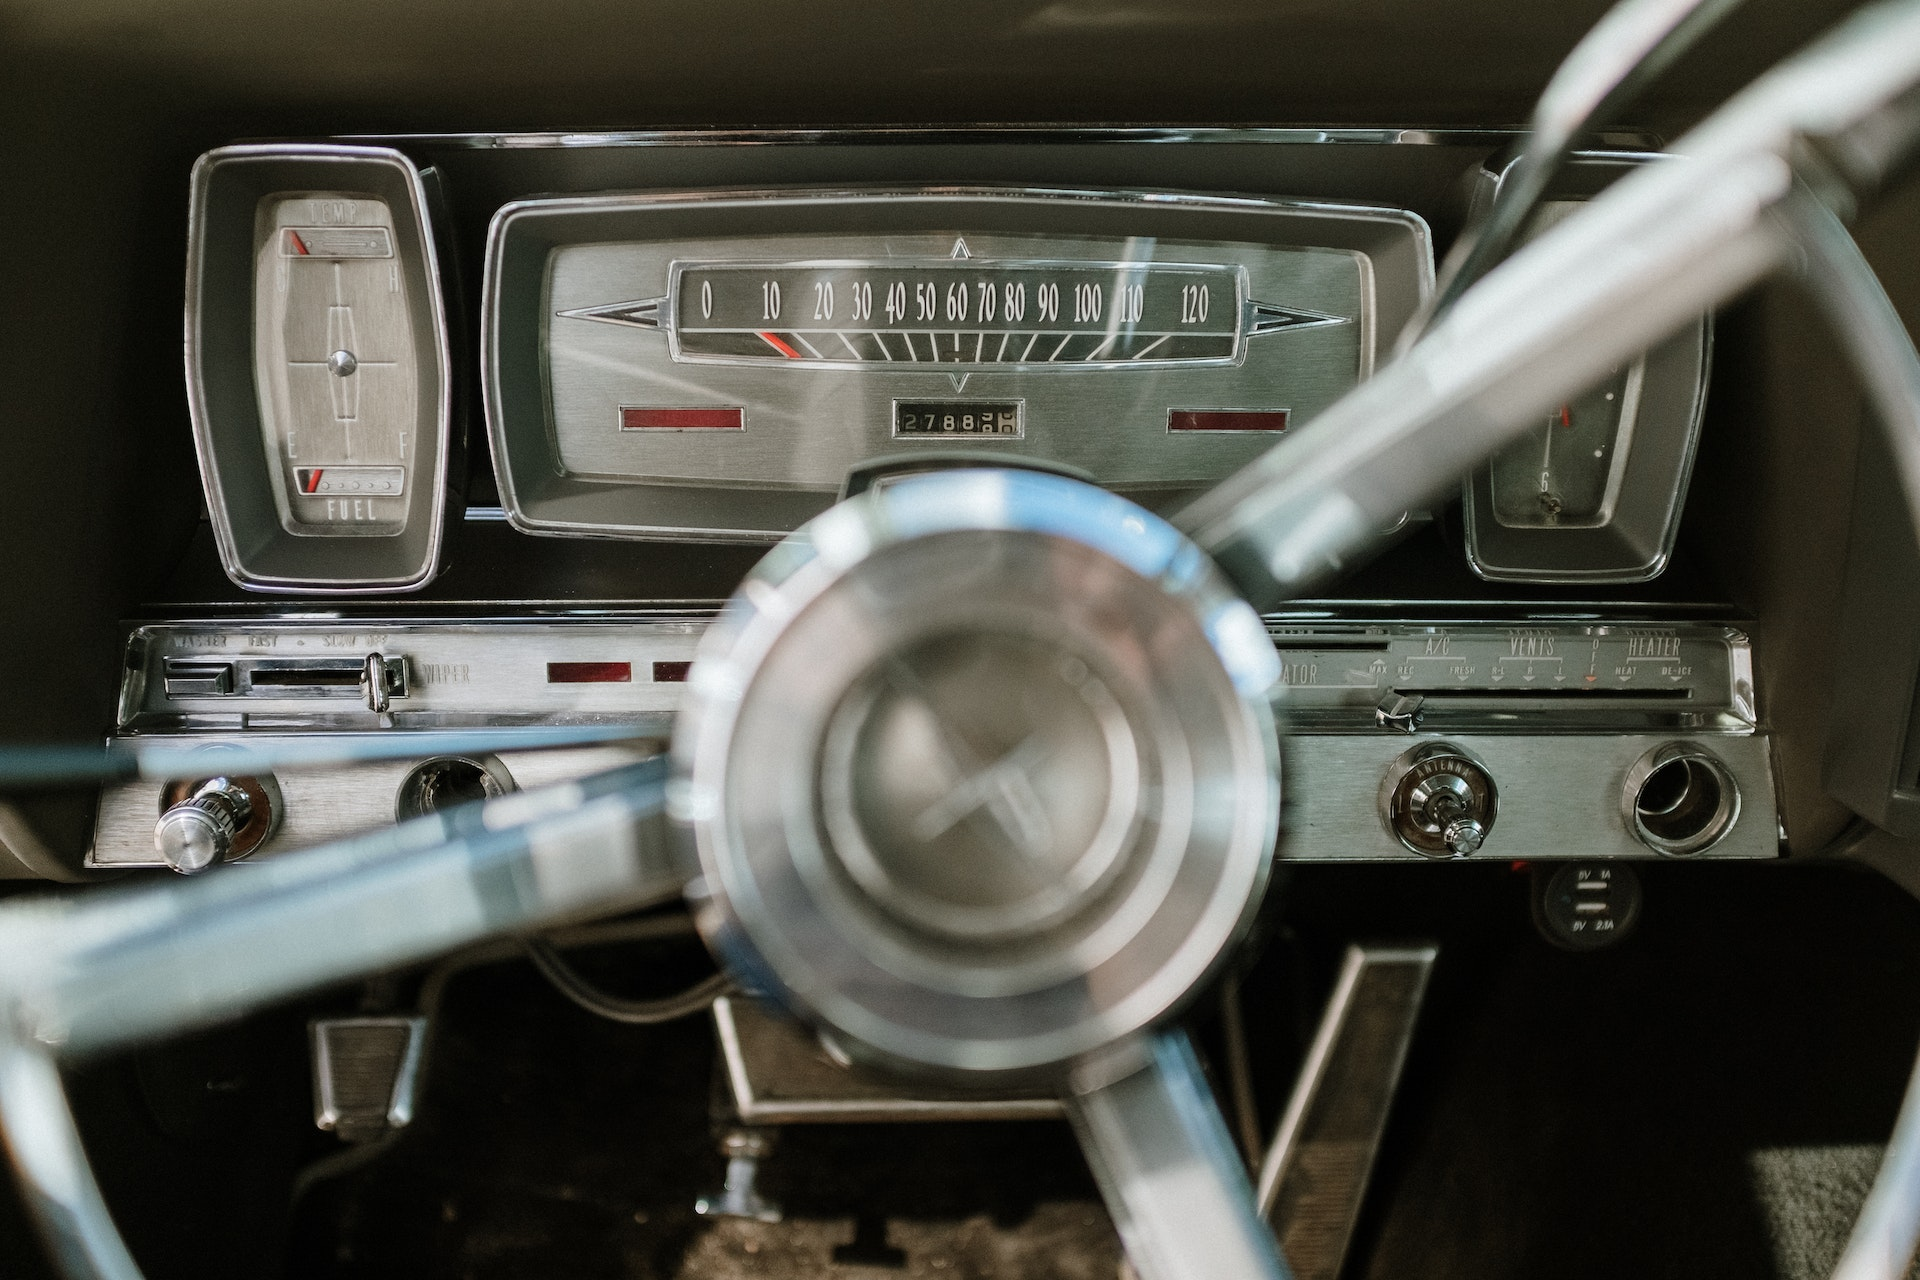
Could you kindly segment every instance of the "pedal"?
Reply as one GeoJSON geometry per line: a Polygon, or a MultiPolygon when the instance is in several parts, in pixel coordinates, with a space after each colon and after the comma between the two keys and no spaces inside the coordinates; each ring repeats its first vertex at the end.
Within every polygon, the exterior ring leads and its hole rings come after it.
{"type": "Polygon", "coordinates": [[[316,1126],[351,1142],[367,1141],[407,1125],[412,1118],[427,1021],[424,1017],[356,1017],[314,1020],[310,1025],[316,1126]]]}
{"type": "Polygon", "coordinates": [[[1257,1195],[1260,1211],[1273,1225],[1298,1280],[1337,1280],[1349,1248],[1437,952],[1432,944],[1403,947],[1350,946],[1341,973],[1260,1172],[1257,1195]]]}

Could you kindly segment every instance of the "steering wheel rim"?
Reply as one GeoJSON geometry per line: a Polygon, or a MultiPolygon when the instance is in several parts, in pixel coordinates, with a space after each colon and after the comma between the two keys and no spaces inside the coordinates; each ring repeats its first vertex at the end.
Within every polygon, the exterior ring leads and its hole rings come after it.
{"type": "MultiPolygon", "coordinates": [[[[1920,2],[1873,9],[1751,88],[1679,144],[1691,159],[1634,174],[1483,280],[1405,356],[1176,520],[1258,602],[1295,592],[1336,571],[1394,515],[1439,493],[1570,386],[1756,280],[1806,246],[1810,193],[1795,171],[1817,156],[1819,191],[1871,190],[1920,137],[1912,89],[1920,80],[1920,2]]],[[[11,1154],[59,1262],[73,1275],[138,1279],[91,1177],[60,1088],[53,1053],[99,1049],[438,952],[461,941],[655,899],[681,882],[657,824],[664,788],[657,770],[512,796],[228,878],[93,898],[61,909],[8,908],[0,935],[0,1115],[11,1154]],[[257,980],[207,983],[202,962],[293,922],[320,944],[312,955],[281,954],[257,980]],[[446,914],[390,909],[403,883],[446,914]]],[[[1140,1060],[1087,1062],[1069,1083],[1082,1104],[1075,1117],[1132,1254],[1149,1277],[1277,1273],[1278,1256],[1260,1242],[1250,1196],[1217,1168],[1225,1131],[1182,1058],[1178,1038],[1160,1038],[1140,1060]],[[1224,1232],[1194,1232],[1195,1213],[1224,1232]]],[[[1920,1229],[1920,1082],[1909,1092],[1890,1155],[1839,1270],[1849,1280],[1892,1275],[1920,1229]]],[[[1896,446],[1911,503],[1920,510],[1920,438],[1896,446]]],[[[1869,387],[1896,399],[1920,384],[1868,364],[1869,387]]]]}

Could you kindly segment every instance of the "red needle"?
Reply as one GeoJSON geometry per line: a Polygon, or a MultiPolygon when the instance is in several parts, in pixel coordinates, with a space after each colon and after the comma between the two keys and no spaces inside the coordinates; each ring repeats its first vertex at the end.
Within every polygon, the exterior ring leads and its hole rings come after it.
{"type": "Polygon", "coordinates": [[[309,250],[297,232],[290,230],[288,234],[298,254],[305,257],[309,254],[309,250]]]}
{"type": "Polygon", "coordinates": [[[1570,406],[1562,404],[1559,415],[1563,427],[1571,427],[1570,406]]]}
{"type": "Polygon", "coordinates": [[[771,332],[758,332],[758,336],[789,359],[799,360],[804,358],[798,351],[771,332]]]}

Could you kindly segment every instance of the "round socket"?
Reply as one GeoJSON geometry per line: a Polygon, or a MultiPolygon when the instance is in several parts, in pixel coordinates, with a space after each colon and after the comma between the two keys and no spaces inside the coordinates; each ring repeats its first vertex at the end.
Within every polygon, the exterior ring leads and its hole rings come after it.
{"type": "Polygon", "coordinates": [[[1638,839],[1655,851],[1670,855],[1688,855],[1707,849],[1722,838],[1738,818],[1740,799],[1737,783],[1723,763],[1704,749],[1689,743],[1669,743],[1646,754],[1628,773],[1623,795],[1626,820],[1638,839]]]}
{"type": "Polygon", "coordinates": [[[494,755],[438,756],[422,762],[411,770],[402,781],[396,797],[396,818],[401,821],[441,812],[465,804],[493,798],[516,789],[516,783],[502,762],[494,755]]]}

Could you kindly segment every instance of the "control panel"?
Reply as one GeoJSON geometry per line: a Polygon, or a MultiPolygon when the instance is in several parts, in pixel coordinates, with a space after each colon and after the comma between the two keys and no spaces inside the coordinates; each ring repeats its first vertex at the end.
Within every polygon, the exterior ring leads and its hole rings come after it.
{"type": "MultiPolygon", "coordinates": [[[[1268,618],[1283,678],[1273,694],[1284,734],[1282,859],[1298,861],[1581,860],[1628,858],[1770,858],[1779,850],[1769,739],[1756,712],[1749,640],[1736,626],[1691,622],[1363,623],[1268,618]]],[[[122,739],[205,749],[207,776],[168,785],[137,779],[103,791],[90,866],[193,870],[313,845],[513,789],[576,777],[663,750],[707,618],[158,624],[130,635],[117,727],[122,739]],[[319,738],[344,746],[378,737],[383,760],[287,771],[277,778],[234,778],[221,768],[221,746],[319,738]],[[447,730],[599,724],[631,729],[632,739],[613,745],[471,754],[445,752],[447,730]],[[414,757],[390,748],[411,734],[438,744],[414,757]]]]}

